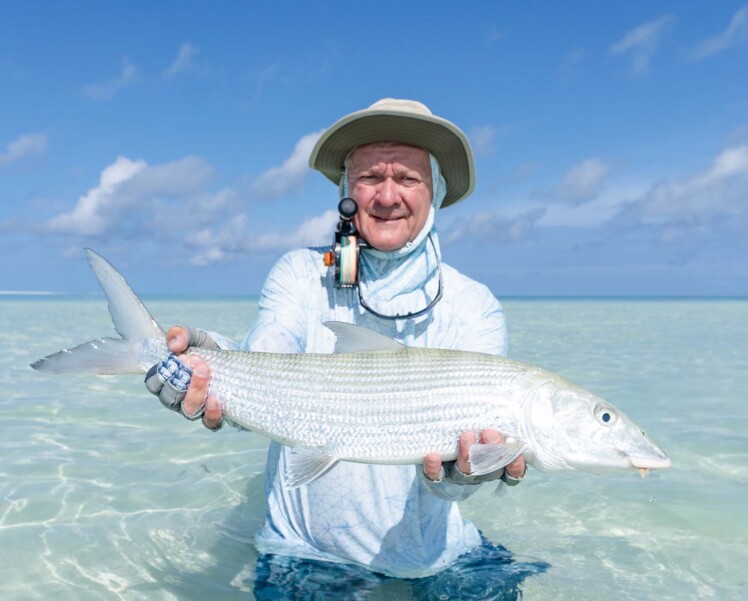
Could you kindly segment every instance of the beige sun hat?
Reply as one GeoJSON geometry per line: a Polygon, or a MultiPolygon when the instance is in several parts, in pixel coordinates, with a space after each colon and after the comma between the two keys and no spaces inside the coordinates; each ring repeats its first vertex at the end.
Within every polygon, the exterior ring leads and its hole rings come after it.
{"type": "Polygon", "coordinates": [[[366,109],[349,114],[332,125],[319,139],[311,153],[309,165],[320,172],[337,185],[343,172],[345,158],[351,150],[359,146],[379,142],[395,142],[422,148],[432,154],[438,161],[447,185],[447,190],[442,209],[465,198],[473,191],[475,183],[475,172],[473,154],[466,136],[455,124],[433,114],[424,104],[412,100],[385,98],[376,102],[366,109]]]}

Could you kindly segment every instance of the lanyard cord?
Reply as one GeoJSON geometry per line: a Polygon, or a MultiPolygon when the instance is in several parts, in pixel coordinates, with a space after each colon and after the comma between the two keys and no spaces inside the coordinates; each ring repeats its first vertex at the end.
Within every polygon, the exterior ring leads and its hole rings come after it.
{"type": "Polygon", "coordinates": [[[369,312],[377,317],[390,320],[414,318],[421,316],[431,310],[442,297],[443,285],[441,262],[434,243],[430,233],[427,236],[434,250],[437,262],[438,276],[438,290],[436,295],[431,302],[429,302],[425,308],[415,312],[409,312],[403,315],[398,314],[392,315],[388,315],[377,312],[366,303],[363,297],[360,284],[357,286],[360,305],[369,312]]]}

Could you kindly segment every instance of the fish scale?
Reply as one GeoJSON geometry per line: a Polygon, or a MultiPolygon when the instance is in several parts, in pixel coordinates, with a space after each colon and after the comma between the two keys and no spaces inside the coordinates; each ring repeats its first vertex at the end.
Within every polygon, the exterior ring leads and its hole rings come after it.
{"type": "Polygon", "coordinates": [[[223,412],[230,419],[251,430],[259,430],[291,446],[335,449],[335,456],[343,460],[365,462],[414,463],[431,451],[439,452],[443,459],[455,459],[459,432],[470,429],[499,428],[506,432],[519,421],[514,414],[522,408],[516,401],[518,390],[501,392],[496,372],[510,373],[510,365],[519,373],[505,381],[512,381],[527,370],[527,366],[504,358],[470,353],[413,349],[337,355],[289,355],[260,353],[212,352],[201,349],[195,351],[211,365],[212,375],[209,393],[223,400],[223,412]],[[351,364],[377,376],[351,377],[351,364]],[[505,416],[501,424],[491,417],[500,413],[505,416]],[[397,383],[396,387],[383,386],[383,382],[397,383]],[[433,365],[440,365],[439,371],[434,376],[433,365]],[[505,404],[496,403],[501,396],[505,404]]]}

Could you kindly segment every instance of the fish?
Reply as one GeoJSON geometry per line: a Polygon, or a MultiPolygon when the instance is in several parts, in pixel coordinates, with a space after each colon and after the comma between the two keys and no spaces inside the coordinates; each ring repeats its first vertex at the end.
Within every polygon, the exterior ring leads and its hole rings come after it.
{"type": "MultiPolygon", "coordinates": [[[[221,400],[223,418],[292,448],[285,475],[286,485],[294,488],[321,478],[340,461],[380,464],[420,464],[428,453],[437,452],[443,461],[456,460],[460,433],[496,429],[507,437],[503,443],[472,444],[469,459],[472,475],[492,474],[523,455],[527,464],[542,472],[632,470],[644,473],[671,466],[671,460],[636,423],[610,403],[557,374],[531,364],[501,356],[458,350],[409,347],[367,328],[340,322],[324,323],[337,337],[333,354],[304,353],[292,354],[188,348],[186,355],[200,355],[210,366],[209,394],[221,400]]],[[[117,337],[99,338],[39,359],[30,366],[48,374],[113,374],[144,373],[168,355],[165,333],[122,276],[104,257],[86,248],[86,257],[105,294],[117,337]]]]}

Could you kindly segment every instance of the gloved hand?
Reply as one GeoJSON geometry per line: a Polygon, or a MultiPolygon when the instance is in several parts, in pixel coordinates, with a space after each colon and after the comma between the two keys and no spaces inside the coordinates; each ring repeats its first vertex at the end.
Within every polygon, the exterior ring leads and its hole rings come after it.
{"type": "Polygon", "coordinates": [[[454,461],[443,463],[437,453],[430,453],[425,457],[423,465],[424,473],[428,479],[437,482],[443,479],[453,483],[462,484],[476,484],[501,479],[507,486],[515,486],[525,477],[526,467],[524,457],[520,456],[505,467],[491,473],[475,476],[470,474],[469,452],[472,445],[479,442],[484,444],[501,443],[505,442],[505,436],[494,430],[486,429],[479,433],[471,432],[463,432],[460,437],[459,444],[458,459],[454,461]]]}
{"type": "Polygon", "coordinates": [[[160,363],[153,366],[146,375],[145,382],[146,388],[153,394],[158,396],[163,405],[171,410],[178,412],[188,419],[195,420],[202,418],[204,425],[215,432],[222,427],[222,420],[220,402],[213,397],[208,397],[207,393],[210,376],[210,369],[203,359],[195,355],[186,356],[180,355],[190,347],[194,347],[218,350],[219,346],[205,331],[185,326],[173,326],[167,333],[167,344],[172,354],[160,363]]]}

